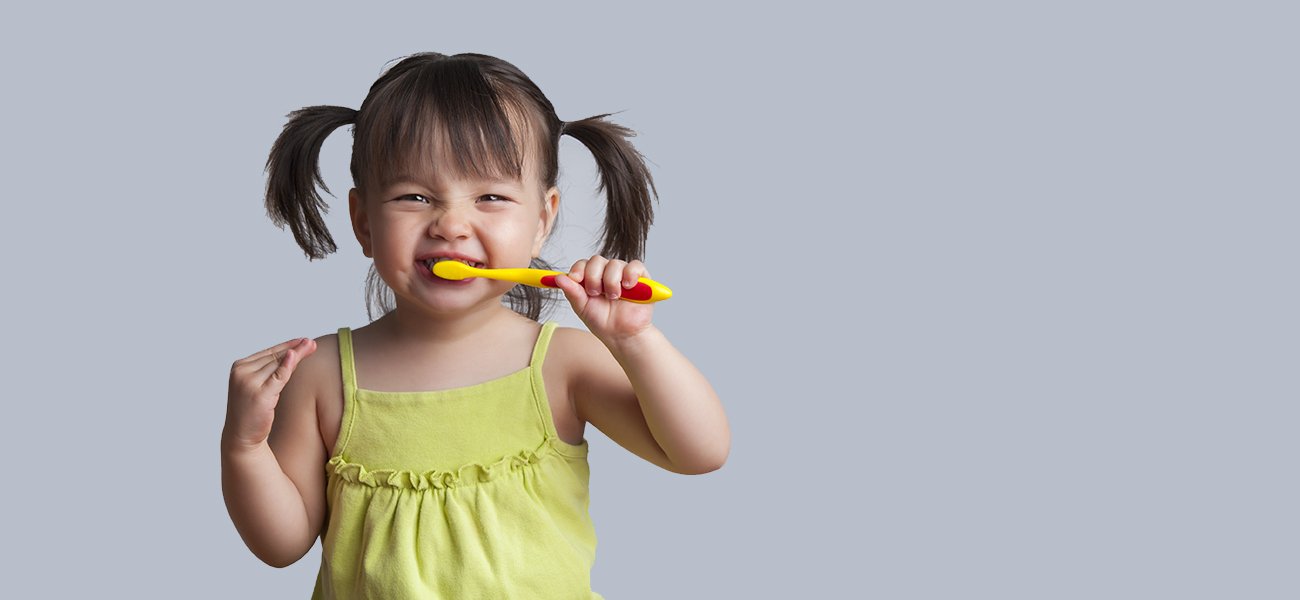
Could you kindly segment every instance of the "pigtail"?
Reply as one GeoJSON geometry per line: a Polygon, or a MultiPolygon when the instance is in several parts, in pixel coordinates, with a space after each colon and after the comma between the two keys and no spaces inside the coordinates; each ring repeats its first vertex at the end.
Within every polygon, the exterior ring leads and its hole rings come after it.
{"type": "MultiPolygon", "coordinates": [[[[545,314],[553,307],[553,302],[559,295],[558,291],[553,288],[539,288],[523,285],[517,285],[508,292],[505,297],[507,306],[515,312],[535,321],[540,321],[545,314]]],[[[540,258],[533,258],[530,262],[529,268],[545,270],[558,270],[555,266],[540,258]]]]}
{"type": "Polygon", "coordinates": [[[324,141],[337,127],[356,122],[357,111],[346,107],[330,106],[311,106],[288,113],[289,120],[274,143],[265,169],[269,173],[266,189],[266,205],[269,218],[279,228],[289,225],[296,241],[310,259],[322,258],[335,251],[337,247],[322,218],[322,212],[328,212],[328,206],[315,189],[313,182],[332,195],[326,186],[320,173],[318,159],[324,141]]]}
{"type": "Polygon", "coordinates": [[[563,124],[560,131],[561,135],[568,134],[585,145],[592,153],[600,173],[600,185],[597,191],[605,191],[607,199],[600,254],[609,258],[628,260],[643,258],[646,239],[653,219],[652,195],[657,202],[657,194],[651,174],[642,156],[628,140],[635,132],[623,126],[604,120],[609,113],[563,124]]]}

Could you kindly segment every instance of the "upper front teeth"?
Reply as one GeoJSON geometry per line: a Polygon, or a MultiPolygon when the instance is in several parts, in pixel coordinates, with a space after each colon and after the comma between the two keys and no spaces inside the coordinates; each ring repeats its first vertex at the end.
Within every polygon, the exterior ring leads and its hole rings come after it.
{"type": "Polygon", "coordinates": [[[433,264],[443,261],[450,260],[456,261],[474,267],[482,268],[483,264],[462,259],[447,257],[437,257],[428,259],[423,262],[427,267],[431,268],[433,264]]]}

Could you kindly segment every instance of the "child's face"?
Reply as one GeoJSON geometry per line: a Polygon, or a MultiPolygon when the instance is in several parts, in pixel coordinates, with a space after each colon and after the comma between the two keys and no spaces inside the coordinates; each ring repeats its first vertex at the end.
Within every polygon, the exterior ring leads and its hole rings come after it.
{"type": "Polygon", "coordinates": [[[379,275],[392,289],[399,305],[413,302],[435,312],[452,312],[489,302],[496,303],[514,284],[483,279],[472,279],[453,282],[432,276],[427,260],[436,256],[450,256],[487,268],[525,267],[538,255],[554,221],[560,197],[556,188],[542,189],[534,174],[526,171],[522,180],[493,181],[451,177],[429,169],[410,180],[392,182],[363,196],[355,187],[348,194],[355,232],[366,256],[373,258],[379,275]]]}

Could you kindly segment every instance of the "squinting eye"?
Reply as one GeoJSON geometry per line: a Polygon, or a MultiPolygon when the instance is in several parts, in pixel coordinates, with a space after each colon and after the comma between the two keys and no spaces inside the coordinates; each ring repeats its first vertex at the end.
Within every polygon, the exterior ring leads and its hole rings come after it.
{"type": "Polygon", "coordinates": [[[417,194],[409,194],[407,195],[400,196],[395,200],[414,199],[420,199],[416,201],[422,201],[427,202],[428,200],[427,198],[421,195],[417,194]]]}
{"type": "Polygon", "coordinates": [[[510,199],[504,196],[493,194],[487,194],[480,197],[482,199],[487,199],[494,202],[505,201],[509,201],[510,199]]]}

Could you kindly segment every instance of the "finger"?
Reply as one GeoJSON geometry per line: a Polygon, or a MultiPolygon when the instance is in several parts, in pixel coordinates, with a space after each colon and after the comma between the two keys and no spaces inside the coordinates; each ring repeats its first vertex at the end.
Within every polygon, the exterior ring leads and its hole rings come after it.
{"type": "Polygon", "coordinates": [[[279,364],[288,350],[285,350],[271,353],[246,363],[236,365],[232,370],[232,375],[238,374],[248,377],[256,378],[259,382],[270,374],[274,366],[279,364]],[[268,366],[272,368],[268,370],[268,366]]]}
{"type": "Polygon", "coordinates": [[[315,352],[317,346],[313,340],[308,340],[302,344],[287,350],[277,369],[271,375],[271,380],[278,384],[277,392],[282,389],[298,366],[303,358],[315,352]]]}
{"type": "MultiPolygon", "coordinates": [[[[302,345],[294,349],[292,361],[289,365],[291,370],[296,369],[301,360],[312,354],[317,350],[318,346],[315,340],[311,339],[307,339],[302,345]]],[[[290,357],[286,357],[287,362],[290,357]]]]}
{"type": "Polygon", "coordinates": [[[260,389],[282,363],[284,358],[293,349],[289,349],[283,354],[277,354],[265,357],[256,370],[249,378],[250,383],[254,389],[260,389]]]}
{"type": "Polygon", "coordinates": [[[249,356],[247,360],[254,361],[271,356],[282,356],[284,352],[290,348],[297,346],[308,340],[308,338],[296,338],[281,343],[249,356]]]}
{"type": "Polygon", "coordinates": [[[271,355],[281,353],[290,347],[301,343],[308,338],[296,338],[257,352],[234,362],[237,365],[253,362],[261,363],[260,359],[264,358],[271,355]]]}
{"type": "Polygon", "coordinates": [[[276,352],[276,353],[265,355],[253,362],[245,363],[236,368],[241,372],[251,372],[255,374],[259,373],[269,365],[274,365],[279,363],[283,356],[283,352],[276,352]]]}
{"type": "Polygon", "coordinates": [[[287,349],[278,361],[271,361],[258,372],[260,384],[267,386],[272,392],[277,393],[283,388],[302,359],[315,351],[316,347],[314,340],[305,340],[302,344],[287,349]]]}
{"type": "Polygon", "coordinates": [[[302,345],[302,341],[299,344],[278,352],[262,357],[254,374],[252,380],[259,387],[265,384],[268,379],[278,370],[288,357],[290,357],[296,348],[302,345]]]}
{"type": "MultiPolygon", "coordinates": [[[[301,348],[304,344],[309,343],[314,346],[316,341],[307,338],[300,338],[297,340],[284,343],[268,349],[269,352],[258,358],[241,365],[240,370],[246,372],[251,371],[255,373],[259,373],[271,365],[277,365],[283,360],[287,352],[295,348],[301,348]],[[288,344],[288,348],[277,349],[288,344]]],[[[261,373],[263,378],[272,371],[268,370],[267,373],[261,373]]]]}
{"type": "Polygon", "coordinates": [[[601,256],[597,255],[589,259],[586,265],[584,279],[585,286],[589,296],[599,296],[602,292],[603,281],[602,277],[608,260],[601,256]]]}
{"type": "Polygon", "coordinates": [[[648,278],[648,274],[642,261],[634,259],[628,263],[628,267],[624,271],[622,279],[622,284],[623,288],[631,288],[637,284],[639,278],[646,277],[648,278]]]}
{"type": "Polygon", "coordinates": [[[576,261],[569,271],[569,277],[573,279],[576,282],[582,282],[587,262],[587,259],[581,259],[576,261]]]}
{"type": "Polygon", "coordinates": [[[582,285],[567,275],[560,275],[555,278],[556,285],[560,288],[575,311],[580,315],[586,307],[589,297],[582,285]]]}
{"type": "Polygon", "coordinates": [[[612,260],[607,263],[603,276],[603,287],[605,295],[609,300],[617,300],[621,294],[621,284],[627,265],[624,261],[618,260],[612,260]]]}

